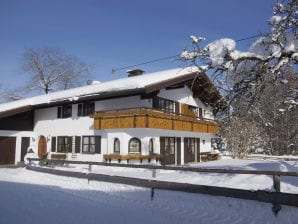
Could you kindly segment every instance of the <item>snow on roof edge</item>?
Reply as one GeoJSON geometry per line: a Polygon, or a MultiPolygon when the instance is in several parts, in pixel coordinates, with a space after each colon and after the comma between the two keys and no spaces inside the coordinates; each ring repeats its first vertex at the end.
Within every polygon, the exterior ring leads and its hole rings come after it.
{"type": "Polygon", "coordinates": [[[150,73],[146,73],[140,76],[126,77],[101,83],[74,88],[55,92],[43,95],[36,96],[6,103],[0,104],[0,113],[13,110],[27,106],[35,106],[48,103],[48,104],[65,100],[73,101],[77,101],[80,97],[90,95],[90,96],[96,94],[100,96],[101,93],[114,92],[118,92],[126,90],[141,89],[146,87],[144,86],[150,85],[178,77],[182,75],[199,71],[198,67],[192,66],[191,67],[179,68],[150,73]]]}

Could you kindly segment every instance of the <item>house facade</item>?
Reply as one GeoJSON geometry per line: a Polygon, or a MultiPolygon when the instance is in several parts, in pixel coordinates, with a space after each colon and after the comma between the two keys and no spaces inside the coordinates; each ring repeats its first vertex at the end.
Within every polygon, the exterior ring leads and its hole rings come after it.
{"type": "Polygon", "coordinates": [[[202,73],[195,67],[182,68],[147,74],[141,74],[139,70],[137,75],[135,70],[130,73],[129,77],[103,83],[98,83],[91,85],[30,98],[0,105],[0,164],[22,162],[29,146],[41,158],[65,159],[70,160],[127,163],[140,163],[181,164],[199,162],[201,153],[212,151],[211,142],[218,130],[218,125],[215,121],[212,113],[213,107],[221,97],[206,75],[202,73]]]}

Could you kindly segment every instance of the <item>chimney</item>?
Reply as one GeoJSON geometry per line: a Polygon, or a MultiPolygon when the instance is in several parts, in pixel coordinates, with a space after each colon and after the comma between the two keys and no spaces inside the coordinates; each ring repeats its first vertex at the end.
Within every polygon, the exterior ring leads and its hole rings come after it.
{"type": "Polygon", "coordinates": [[[128,77],[131,77],[141,75],[145,72],[144,71],[140,69],[135,69],[131,70],[127,70],[126,72],[128,73],[128,77]]]}

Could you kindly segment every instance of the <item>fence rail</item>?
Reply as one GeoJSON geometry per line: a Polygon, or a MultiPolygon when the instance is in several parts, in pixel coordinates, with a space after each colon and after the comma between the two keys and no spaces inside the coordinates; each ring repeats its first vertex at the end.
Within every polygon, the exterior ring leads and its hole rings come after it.
{"type": "MultiPolygon", "coordinates": [[[[298,172],[273,171],[265,170],[251,170],[229,169],[207,168],[191,167],[175,166],[153,165],[147,165],[125,164],[113,163],[101,162],[97,162],[75,161],[65,160],[55,159],[47,159],[42,161],[46,162],[50,164],[53,163],[75,164],[90,165],[99,165],[103,166],[122,167],[133,168],[152,169],[165,170],[180,171],[199,172],[216,173],[237,174],[249,174],[262,175],[266,175],[273,176],[271,175],[286,176],[294,176],[298,177],[298,172]]],[[[38,161],[41,159],[30,159],[30,161],[38,161]]]]}
{"type": "Polygon", "coordinates": [[[182,191],[186,192],[207,194],[238,198],[251,200],[255,200],[263,202],[272,203],[273,205],[272,210],[276,215],[281,208],[280,204],[294,206],[298,207],[298,194],[284,193],[280,192],[280,176],[287,176],[298,177],[298,172],[269,171],[253,170],[216,169],[207,168],[189,167],[158,166],[154,165],[144,165],[122,164],[98,162],[72,161],[65,160],[49,159],[42,160],[36,159],[29,159],[29,166],[26,167],[32,170],[66,176],[71,176],[81,178],[87,178],[89,180],[105,181],[115,183],[119,183],[152,188],[172,190],[182,191]],[[159,181],[155,179],[156,175],[156,170],[164,170],[181,171],[205,173],[215,173],[238,174],[268,175],[273,177],[273,186],[276,192],[270,192],[262,190],[253,191],[249,190],[237,189],[222,187],[209,186],[192,184],[163,181],[159,181]],[[152,179],[144,179],[119,176],[114,176],[103,174],[92,173],[92,166],[94,165],[117,167],[136,168],[148,169],[152,170],[152,179]],[[89,169],[88,174],[84,173],[69,171],[56,170],[48,168],[38,167],[31,166],[32,161],[40,161],[41,164],[75,164],[88,165],[89,169]]]}

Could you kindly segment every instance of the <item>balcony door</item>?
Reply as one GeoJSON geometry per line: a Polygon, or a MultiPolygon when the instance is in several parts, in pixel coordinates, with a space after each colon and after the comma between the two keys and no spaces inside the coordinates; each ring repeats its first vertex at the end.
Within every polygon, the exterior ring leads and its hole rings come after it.
{"type": "Polygon", "coordinates": [[[181,140],[180,138],[172,137],[160,137],[160,152],[162,155],[161,164],[164,165],[176,164],[181,164],[181,155],[180,157],[181,152],[180,148],[181,140]]]}

